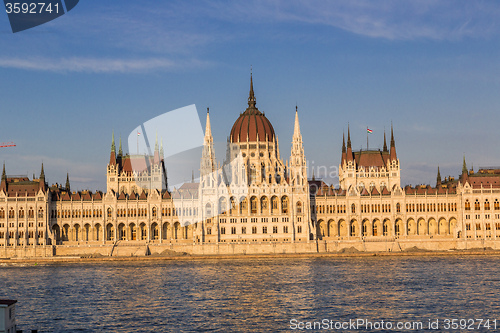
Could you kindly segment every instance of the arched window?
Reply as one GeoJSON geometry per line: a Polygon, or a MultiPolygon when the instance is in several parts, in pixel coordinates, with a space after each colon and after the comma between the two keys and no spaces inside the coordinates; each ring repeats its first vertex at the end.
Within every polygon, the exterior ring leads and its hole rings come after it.
{"type": "Polygon", "coordinates": [[[264,214],[268,213],[268,198],[266,196],[262,196],[264,197],[261,197],[261,213],[264,214]]]}
{"type": "Polygon", "coordinates": [[[480,210],[480,204],[478,199],[476,199],[475,204],[475,210],[480,210]]]}
{"type": "Polygon", "coordinates": [[[152,210],[152,217],[156,217],[157,215],[157,211],[156,207],[153,207],[152,210]]]}
{"type": "Polygon", "coordinates": [[[257,210],[258,202],[256,197],[254,196],[252,196],[250,200],[251,210],[251,214],[257,214],[257,210]]]}
{"type": "Polygon", "coordinates": [[[499,210],[500,208],[500,204],[498,200],[499,199],[495,199],[494,205],[494,209],[497,210],[499,210]]]}
{"type": "Polygon", "coordinates": [[[219,214],[225,214],[227,209],[226,204],[226,199],[225,197],[221,197],[219,200],[219,214]]]}
{"type": "Polygon", "coordinates": [[[32,207],[30,207],[28,211],[28,218],[34,218],[34,211],[32,207]]]}
{"type": "Polygon", "coordinates": [[[302,205],[301,201],[298,201],[296,205],[296,208],[297,214],[302,214],[302,205]]]}
{"type": "Polygon", "coordinates": [[[205,207],[205,214],[207,217],[211,217],[212,213],[211,208],[211,204],[209,203],[207,203],[205,207]]]}
{"type": "Polygon", "coordinates": [[[12,207],[9,211],[9,218],[13,218],[15,217],[15,213],[13,208],[12,207]]]}
{"type": "Polygon", "coordinates": [[[288,214],[288,208],[289,204],[287,203],[289,203],[288,198],[287,196],[283,196],[281,200],[282,215],[283,214],[288,214]]]}
{"type": "Polygon", "coordinates": [[[274,214],[278,213],[278,198],[275,196],[274,195],[271,199],[271,213],[274,214]]]}
{"type": "Polygon", "coordinates": [[[38,210],[38,218],[43,218],[44,216],[44,211],[42,207],[41,206],[38,210]]]}
{"type": "Polygon", "coordinates": [[[351,205],[351,213],[354,214],[356,213],[356,207],[354,203],[351,205]]]}
{"type": "Polygon", "coordinates": [[[3,208],[1,208],[0,211],[0,219],[4,219],[5,217],[5,212],[3,208]]]}
{"type": "Polygon", "coordinates": [[[248,202],[246,197],[245,197],[240,200],[240,214],[244,214],[247,213],[248,206],[248,202]]]}
{"type": "Polygon", "coordinates": [[[110,218],[112,217],[112,209],[110,208],[108,208],[107,213],[107,217],[110,218]]]}
{"type": "Polygon", "coordinates": [[[21,208],[19,210],[19,218],[24,218],[25,212],[24,214],[24,210],[25,209],[21,208]]]}
{"type": "Polygon", "coordinates": [[[484,209],[486,210],[490,210],[490,204],[488,200],[489,199],[486,199],[484,205],[484,209]]]}
{"type": "Polygon", "coordinates": [[[471,208],[471,206],[469,200],[466,200],[465,203],[465,210],[470,210],[471,208]]]}

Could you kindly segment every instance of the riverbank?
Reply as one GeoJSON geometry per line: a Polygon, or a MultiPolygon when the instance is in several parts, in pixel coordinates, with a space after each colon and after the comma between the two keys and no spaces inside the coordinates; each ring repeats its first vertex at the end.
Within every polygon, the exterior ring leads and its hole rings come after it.
{"type": "Polygon", "coordinates": [[[125,262],[138,262],[181,261],[208,260],[230,260],[253,259],[294,259],[329,258],[356,258],[379,257],[428,257],[451,256],[500,256],[500,250],[495,250],[488,248],[479,249],[438,251],[430,251],[418,249],[402,252],[357,252],[317,253],[300,253],[278,254],[252,254],[244,255],[240,254],[234,255],[230,254],[220,255],[191,255],[187,254],[181,255],[161,255],[143,256],[139,257],[135,256],[112,257],[106,256],[90,257],[68,256],[41,257],[39,258],[20,258],[0,259],[0,266],[27,264],[32,265],[65,264],[125,262]]]}

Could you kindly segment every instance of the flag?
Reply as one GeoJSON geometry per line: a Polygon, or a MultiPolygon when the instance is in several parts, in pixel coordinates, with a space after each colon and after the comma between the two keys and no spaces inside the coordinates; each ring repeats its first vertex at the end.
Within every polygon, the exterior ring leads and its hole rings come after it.
{"type": "Polygon", "coordinates": [[[140,136],[141,133],[139,132],[137,132],[137,136],[140,136]]]}
{"type": "Polygon", "coordinates": [[[373,131],[371,129],[367,128],[367,133],[372,133],[373,131]]]}

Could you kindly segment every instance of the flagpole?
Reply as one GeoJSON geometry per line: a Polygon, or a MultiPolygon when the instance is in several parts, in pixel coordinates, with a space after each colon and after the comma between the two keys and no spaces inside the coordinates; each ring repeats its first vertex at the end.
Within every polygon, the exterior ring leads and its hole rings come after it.
{"type": "Polygon", "coordinates": [[[369,150],[369,142],[368,139],[369,141],[368,136],[369,132],[368,131],[368,126],[367,128],[367,150],[369,150]]]}

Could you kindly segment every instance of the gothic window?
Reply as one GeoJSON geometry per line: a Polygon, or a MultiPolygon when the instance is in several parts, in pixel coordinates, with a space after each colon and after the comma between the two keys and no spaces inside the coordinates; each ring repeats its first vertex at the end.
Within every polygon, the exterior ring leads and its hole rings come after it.
{"type": "Polygon", "coordinates": [[[28,211],[28,218],[34,218],[34,211],[32,207],[30,207],[28,211]]]}
{"type": "Polygon", "coordinates": [[[247,212],[248,202],[246,197],[245,197],[240,200],[240,214],[243,214],[247,212]]]}
{"type": "Polygon", "coordinates": [[[261,199],[261,213],[263,214],[267,214],[268,212],[268,198],[265,196],[264,195],[261,199]]]}
{"type": "Polygon", "coordinates": [[[272,214],[276,214],[278,211],[278,198],[275,196],[274,195],[271,199],[271,212],[272,214]]]}
{"type": "Polygon", "coordinates": [[[156,207],[153,207],[152,210],[152,217],[156,217],[157,215],[157,211],[156,207]]]}
{"type": "Polygon", "coordinates": [[[4,219],[5,217],[5,212],[3,208],[1,208],[0,211],[0,219],[4,219]]]}
{"type": "Polygon", "coordinates": [[[480,210],[480,204],[478,199],[476,199],[474,207],[475,207],[475,210],[480,210]]]}
{"type": "Polygon", "coordinates": [[[486,210],[490,210],[490,204],[488,200],[488,199],[485,200],[484,209],[486,210]]]}
{"type": "Polygon", "coordinates": [[[469,200],[466,200],[465,203],[465,210],[470,210],[471,208],[471,206],[469,200]]]}
{"type": "Polygon", "coordinates": [[[296,205],[296,208],[297,214],[302,214],[302,205],[301,201],[298,201],[296,205]]]}
{"type": "Polygon", "coordinates": [[[205,214],[207,217],[211,217],[212,213],[211,208],[211,204],[209,203],[207,203],[205,209],[205,214]]]}
{"type": "Polygon", "coordinates": [[[251,210],[251,214],[257,214],[257,203],[258,205],[257,198],[254,196],[252,196],[250,200],[251,210]]]}
{"type": "Polygon", "coordinates": [[[226,204],[226,198],[222,197],[219,200],[219,214],[225,214],[227,209],[226,204]]]}
{"type": "Polygon", "coordinates": [[[44,216],[44,211],[42,207],[41,206],[38,210],[38,218],[43,218],[44,216]]]}
{"type": "Polygon", "coordinates": [[[354,214],[356,213],[356,207],[354,203],[351,205],[351,213],[354,214]]]}
{"type": "Polygon", "coordinates": [[[110,218],[112,217],[112,209],[110,208],[108,208],[107,213],[107,217],[110,218]]]}
{"type": "Polygon", "coordinates": [[[494,209],[497,210],[499,210],[500,208],[500,204],[498,200],[499,199],[495,199],[494,205],[494,209]]]}
{"type": "Polygon", "coordinates": [[[19,210],[19,218],[24,218],[25,212],[24,214],[24,210],[25,209],[21,208],[19,210]]]}
{"type": "Polygon", "coordinates": [[[281,200],[282,212],[282,214],[288,214],[288,207],[289,201],[287,196],[283,196],[281,200]]]}

